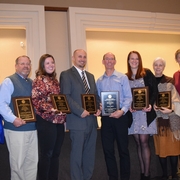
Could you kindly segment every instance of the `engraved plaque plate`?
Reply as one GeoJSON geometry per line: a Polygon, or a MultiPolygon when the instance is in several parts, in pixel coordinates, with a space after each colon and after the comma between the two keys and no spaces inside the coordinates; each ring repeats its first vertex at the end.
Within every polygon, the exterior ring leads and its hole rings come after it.
{"type": "Polygon", "coordinates": [[[36,121],[36,119],[34,111],[32,104],[32,101],[30,96],[26,97],[13,97],[13,102],[15,114],[16,116],[27,122],[32,122],[36,121]]]}
{"type": "Polygon", "coordinates": [[[64,94],[52,94],[50,95],[54,109],[56,109],[61,112],[64,113],[71,113],[70,110],[66,97],[64,94]]]}
{"type": "Polygon", "coordinates": [[[132,109],[135,110],[141,110],[146,107],[146,109],[149,105],[149,91],[148,87],[137,87],[139,88],[134,88],[130,89],[132,90],[132,95],[133,99],[132,104],[132,109]]]}
{"type": "Polygon", "coordinates": [[[95,95],[93,94],[81,94],[82,101],[82,105],[84,109],[85,109],[91,114],[95,114],[97,112],[96,99],[95,95]]]}
{"type": "Polygon", "coordinates": [[[171,109],[171,91],[165,91],[163,92],[159,92],[158,95],[156,103],[156,106],[159,108],[164,107],[170,109],[171,109]]]}
{"type": "Polygon", "coordinates": [[[114,92],[108,91],[104,92],[101,92],[101,96],[102,110],[102,116],[109,116],[109,115],[117,110],[119,110],[119,92],[117,91],[112,91],[114,92]]]}

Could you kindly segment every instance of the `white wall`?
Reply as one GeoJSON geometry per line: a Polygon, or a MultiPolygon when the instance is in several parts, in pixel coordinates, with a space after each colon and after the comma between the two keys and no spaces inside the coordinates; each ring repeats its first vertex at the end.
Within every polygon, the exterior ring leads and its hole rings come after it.
{"type": "Polygon", "coordinates": [[[57,77],[59,81],[59,76],[61,72],[62,71],[68,69],[71,65],[71,61],[69,55],[69,49],[68,36],[67,17],[67,13],[65,12],[60,12],[46,11],[45,13],[45,17],[46,37],[46,48],[47,52],[46,53],[52,54],[55,59],[56,63],[56,67],[57,77]]]}
{"type": "MultiPolygon", "coordinates": [[[[57,77],[59,80],[59,75],[61,71],[66,69],[70,67],[69,49],[68,45],[68,41],[67,18],[67,13],[65,12],[45,12],[46,34],[46,43],[47,51],[42,53],[48,53],[53,55],[56,61],[57,73],[57,77]]],[[[11,28],[11,29],[0,28],[0,79],[0,83],[2,82],[4,78],[14,73],[15,71],[14,64],[15,66],[15,60],[18,56],[27,54],[26,35],[26,31],[23,29],[15,29],[11,28]],[[20,46],[20,42],[24,42],[25,46],[23,47],[20,46]]],[[[39,58],[39,57],[35,60],[31,63],[34,63],[36,60],[36,65],[34,69],[33,68],[30,76],[31,78],[35,77],[35,71],[38,67],[37,66],[39,58]]]]}
{"type": "Polygon", "coordinates": [[[102,64],[102,59],[103,55],[107,52],[111,52],[115,54],[117,59],[116,70],[126,73],[127,69],[127,56],[130,51],[135,50],[141,54],[143,62],[143,66],[149,68],[153,71],[152,67],[152,63],[155,58],[159,56],[164,58],[166,61],[166,67],[164,73],[169,76],[172,76],[174,72],[178,69],[178,65],[175,61],[174,56],[175,51],[180,48],[180,35],[170,34],[161,34],[145,33],[123,32],[98,32],[88,31],[86,33],[87,41],[88,63],[88,70],[94,74],[96,79],[104,73],[104,67],[102,64]]]}
{"type": "Polygon", "coordinates": [[[2,82],[4,78],[14,73],[15,71],[15,61],[18,56],[22,55],[26,55],[26,35],[26,31],[23,29],[0,29],[0,83],[2,82]],[[23,47],[20,46],[20,42],[24,42],[24,44],[25,46],[23,47]]]}
{"type": "MultiPolygon", "coordinates": [[[[157,34],[147,33],[113,32],[100,32],[88,31],[86,33],[87,39],[88,65],[88,70],[94,74],[96,79],[104,73],[104,67],[101,62],[103,54],[109,51],[111,51],[116,55],[117,61],[116,69],[124,73],[126,72],[126,61],[127,55],[131,50],[135,50],[139,51],[142,56],[144,68],[145,67],[152,69],[152,62],[154,58],[158,56],[162,56],[167,62],[167,66],[164,73],[169,76],[172,76],[174,72],[178,69],[178,65],[176,63],[174,59],[174,52],[180,48],[180,35],[172,34],[157,34]]],[[[46,43],[46,47],[47,51],[43,53],[49,53],[54,56],[56,61],[57,77],[59,80],[59,75],[61,71],[68,69],[71,65],[71,61],[68,36],[67,13],[65,12],[61,12],[45,11],[46,43]]],[[[19,30],[6,30],[0,29],[0,58],[0,82],[7,76],[14,72],[14,61],[16,57],[22,54],[26,54],[26,46],[23,48],[21,48],[19,43],[26,40],[19,37],[19,30]],[[16,37],[10,35],[10,31],[18,32],[16,37]],[[10,47],[5,47],[8,43],[15,46],[10,49],[10,47]],[[17,43],[13,42],[18,37],[17,43]]],[[[25,37],[25,30],[21,30],[24,35],[25,37]]]]}

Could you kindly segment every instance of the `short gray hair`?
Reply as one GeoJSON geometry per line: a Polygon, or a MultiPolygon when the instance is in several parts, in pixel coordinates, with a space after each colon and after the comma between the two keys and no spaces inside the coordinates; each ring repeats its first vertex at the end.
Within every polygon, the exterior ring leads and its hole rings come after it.
{"type": "Polygon", "coordinates": [[[154,59],[153,64],[154,65],[156,61],[161,60],[163,62],[164,66],[166,66],[166,62],[162,57],[158,57],[154,59]]]}

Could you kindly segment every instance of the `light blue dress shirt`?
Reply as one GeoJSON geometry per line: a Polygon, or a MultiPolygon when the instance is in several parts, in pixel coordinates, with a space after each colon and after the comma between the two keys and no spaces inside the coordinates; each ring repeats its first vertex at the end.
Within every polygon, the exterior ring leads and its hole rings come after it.
{"type": "Polygon", "coordinates": [[[132,96],[131,89],[129,83],[129,81],[126,75],[122,73],[118,72],[115,70],[111,76],[108,76],[104,73],[105,74],[98,79],[96,84],[97,84],[98,95],[100,96],[101,92],[104,91],[118,91],[119,93],[120,103],[119,105],[122,111],[123,109],[124,113],[124,114],[128,111],[131,105],[132,100],[132,96]]]}
{"type": "Polygon", "coordinates": [[[14,87],[12,81],[11,82],[10,78],[6,78],[2,83],[0,86],[0,114],[4,116],[2,117],[7,121],[13,123],[13,121],[14,121],[16,117],[13,113],[10,107],[9,106],[9,105],[11,101],[11,96],[14,90],[14,87]]]}

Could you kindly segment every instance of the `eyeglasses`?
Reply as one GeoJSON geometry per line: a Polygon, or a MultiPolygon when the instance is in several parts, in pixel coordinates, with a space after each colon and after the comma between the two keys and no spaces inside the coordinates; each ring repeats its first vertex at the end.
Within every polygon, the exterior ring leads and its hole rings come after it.
{"type": "Polygon", "coordinates": [[[107,61],[111,60],[112,61],[116,59],[112,58],[106,58],[103,60],[107,60],[107,61]]]}
{"type": "Polygon", "coordinates": [[[19,64],[21,66],[31,66],[31,63],[16,63],[19,64]]]}

